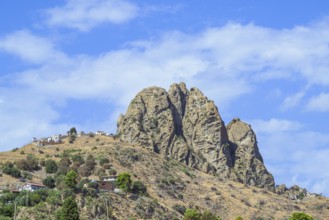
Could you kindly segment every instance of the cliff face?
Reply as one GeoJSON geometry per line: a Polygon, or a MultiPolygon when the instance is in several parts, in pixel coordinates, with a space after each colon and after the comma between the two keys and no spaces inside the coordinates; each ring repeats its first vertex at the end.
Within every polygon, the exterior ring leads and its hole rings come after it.
{"type": "Polygon", "coordinates": [[[194,168],[226,178],[252,185],[274,189],[274,180],[271,174],[269,174],[265,167],[257,145],[256,137],[250,126],[238,120],[231,121],[227,129],[220,116],[218,110],[213,101],[209,100],[199,89],[195,88],[187,89],[184,83],[172,85],[167,93],[163,88],[155,87],[146,88],[139,93],[131,102],[125,115],[121,115],[118,121],[118,133],[122,141],[137,144],[143,146],[163,155],[172,157],[194,168]]]}
{"type": "Polygon", "coordinates": [[[272,188],[275,186],[273,177],[267,170],[263,162],[263,159],[260,153],[257,145],[257,141],[256,136],[250,125],[243,122],[238,119],[233,119],[227,126],[228,137],[231,143],[231,148],[233,152],[234,162],[234,166],[233,170],[232,179],[236,178],[234,180],[245,183],[249,185],[256,186],[268,187],[272,188]]]}

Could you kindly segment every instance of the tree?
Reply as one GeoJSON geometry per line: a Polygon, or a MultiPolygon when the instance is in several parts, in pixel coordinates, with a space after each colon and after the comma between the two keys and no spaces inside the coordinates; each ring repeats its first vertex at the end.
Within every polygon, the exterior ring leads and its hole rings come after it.
{"type": "Polygon", "coordinates": [[[289,218],[289,220],[313,220],[313,217],[310,216],[302,212],[296,212],[294,213],[293,213],[292,217],[289,218]]]}
{"type": "Polygon", "coordinates": [[[199,220],[201,219],[201,215],[197,210],[193,209],[186,209],[186,211],[185,211],[183,220],[199,220]]]}
{"type": "Polygon", "coordinates": [[[49,188],[54,188],[55,186],[55,180],[52,176],[48,176],[43,180],[43,184],[49,188]]]}
{"type": "Polygon", "coordinates": [[[131,178],[129,173],[123,172],[124,173],[120,173],[117,178],[115,183],[117,187],[121,189],[126,192],[129,192],[130,191],[131,183],[132,183],[131,178]]]}
{"type": "Polygon", "coordinates": [[[0,209],[0,216],[3,215],[1,216],[12,217],[14,214],[14,204],[7,204],[3,206],[0,209]]]}
{"type": "Polygon", "coordinates": [[[75,127],[72,127],[69,132],[70,135],[76,135],[77,133],[77,131],[75,127]]]}
{"type": "Polygon", "coordinates": [[[74,188],[75,187],[77,183],[76,179],[78,176],[78,174],[74,171],[72,170],[68,172],[65,177],[64,181],[67,187],[72,188],[74,188]]]}
{"type": "Polygon", "coordinates": [[[64,200],[63,206],[60,212],[59,217],[60,220],[79,220],[79,214],[77,204],[73,198],[71,197],[69,197],[64,200]]]}
{"type": "Polygon", "coordinates": [[[56,173],[58,168],[57,163],[53,160],[50,159],[45,162],[45,167],[46,173],[56,173]]]}

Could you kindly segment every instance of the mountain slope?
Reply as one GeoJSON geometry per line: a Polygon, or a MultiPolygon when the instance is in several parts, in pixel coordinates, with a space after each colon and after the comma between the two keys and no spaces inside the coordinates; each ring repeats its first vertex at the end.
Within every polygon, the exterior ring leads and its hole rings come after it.
{"type": "MultiPolygon", "coordinates": [[[[106,136],[98,136],[92,137],[85,136],[77,138],[73,144],[68,143],[68,140],[61,144],[54,146],[37,147],[32,144],[24,147],[15,152],[5,152],[6,157],[11,156],[11,161],[22,156],[17,152],[33,153],[40,159],[51,158],[55,160],[61,160],[56,155],[61,155],[65,151],[71,151],[68,156],[79,155],[85,157],[90,154],[94,155],[98,163],[99,158],[107,157],[110,161],[111,168],[119,172],[129,172],[135,180],[140,180],[146,185],[149,196],[119,195],[112,193],[99,195],[95,198],[84,197],[77,194],[77,199],[80,209],[81,219],[105,219],[104,196],[109,200],[113,218],[120,219],[126,219],[133,217],[140,219],[182,219],[182,215],[177,210],[184,208],[194,208],[200,211],[209,210],[225,220],[230,220],[240,216],[244,219],[287,219],[293,212],[300,211],[307,213],[318,219],[329,219],[329,200],[325,197],[313,195],[306,196],[302,199],[291,200],[286,194],[279,195],[267,190],[228,180],[191,168],[169,157],[165,157],[141,146],[122,142],[106,136]],[[41,155],[38,150],[44,151],[41,155]]],[[[33,177],[32,181],[37,182],[46,177],[44,170],[32,172],[33,177]]],[[[30,209],[23,209],[19,216],[30,216],[29,220],[34,218],[35,212],[30,209]]],[[[0,179],[0,184],[9,177],[4,174],[0,179]]],[[[94,172],[89,178],[98,179],[94,172]]],[[[0,153],[0,158],[4,160],[4,153],[0,153]]],[[[95,170],[100,167],[98,164],[95,170]]],[[[15,184],[20,182],[16,180],[15,184]]]]}

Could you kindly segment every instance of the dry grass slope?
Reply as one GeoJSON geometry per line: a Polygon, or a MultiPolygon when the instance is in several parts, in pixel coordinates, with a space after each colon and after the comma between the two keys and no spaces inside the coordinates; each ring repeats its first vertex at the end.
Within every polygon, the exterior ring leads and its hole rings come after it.
{"type": "MultiPolygon", "coordinates": [[[[219,178],[187,167],[170,158],[165,158],[140,146],[135,146],[115,140],[111,137],[102,136],[88,137],[90,136],[78,137],[72,145],[66,139],[63,144],[40,147],[30,144],[23,147],[14,152],[6,152],[0,153],[0,162],[15,161],[24,158],[30,153],[40,159],[53,159],[59,161],[61,155],[65,151],[86,156],[90,154],[97,158],[107,157],[114,169],[118,172],[129,172],[135,180],[140,180],[147,185],[149,197],[134,198],[129,195],[123,196],[114,194],[110,195],[113,214],[118,219],[127,219],[134,216],[138,219],[163,219],[162,216],[177,216],[180,220],[183,216],[177,211],[178,207],[195,208],[201,211],[209,210],[226,220],[230,220],[240,216],[244,219],[288,219],[293,212],[299,211],[307,213],[318,219],[329,219],[329,199],[321,196],[294,201],[261,188],[257,188],[230,181],[226,181],[219,178]],[[152,209],[145,209],[145,207],[152,207],[152,209]]],[[[3,174],[0,180],[0,186],[13,186],[20,181],[3,174]]],[[[47,175],[41,170],[33,173],[33,181],[39,182],[47,175]]],[[[82,209],[82,219],[88,219],[88,209],[82,209]]],[[[98,178],[96,175],[89,178],[98,178]]]]}

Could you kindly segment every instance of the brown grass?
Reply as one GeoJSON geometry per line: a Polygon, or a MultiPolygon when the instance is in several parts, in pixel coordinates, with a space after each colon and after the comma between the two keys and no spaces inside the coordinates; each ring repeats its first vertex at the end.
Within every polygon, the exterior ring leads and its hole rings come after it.
{"type": "MultiPolygon", "coordinates": [[[[217,177],[190,168],[171,159],[167,160],[157,154],[139,146],[135,146],[115,140],[112,137],[100,136],[91,137],[86,136],[77,138],[75,142],[71,145],[66,139],[63,144],[39,147],[33,144],[26,145],[15,152],[6,152],[0,153],[0,158],[1,162],[14,161],[25,158],[27,154],[31,153],[40,159],[46,159],[50,158],[58,161],[61,158],[54,156],[62,154],[66,150],[76,150],[72,154],[78,153],[86,156],[91,153],[95,158],[108,157],[112,166],[119,172],[127,172],[131,173],[134,180],[139,179],[147,185],[150,197],[156,201],[159,205],[164,207],[170,212],[174,212],[179,215],[172,207],[175,205],[181,205],[187,208],[195,208],[201,211],[209,210],[227,220],[234,219],[239,215],[245,219],[252,219],[257,217],[265,219],[287,219],[294,211],[301,211],[309,214],[318,219],[329,219],[329,199],[324,197],[307,198],[300,201],[294,201],[266,190],[249,186],[231,181],[221,180],[217,177]],[[24,155],[20,153],[23,149],[24,155]],[[40,154],[41,149],[44,153],[40,154]]],[[[114,202],[112,204],[114,214],[120,219],[126,219],[130,216],[137,216],[133,208],[136,204],[136,201],[132,201],[125,197],[113,195],[114,202]]],[[[6,175],[0,178],[0,185],[5,186],[9,184],[17,184],[17,180],[6,175]]],[[[33,173],[34,180],[39,181],[46,175],[43,170],[33,173]]],[[[97,178],[94,175],[89,178],[97,178]]]]}

